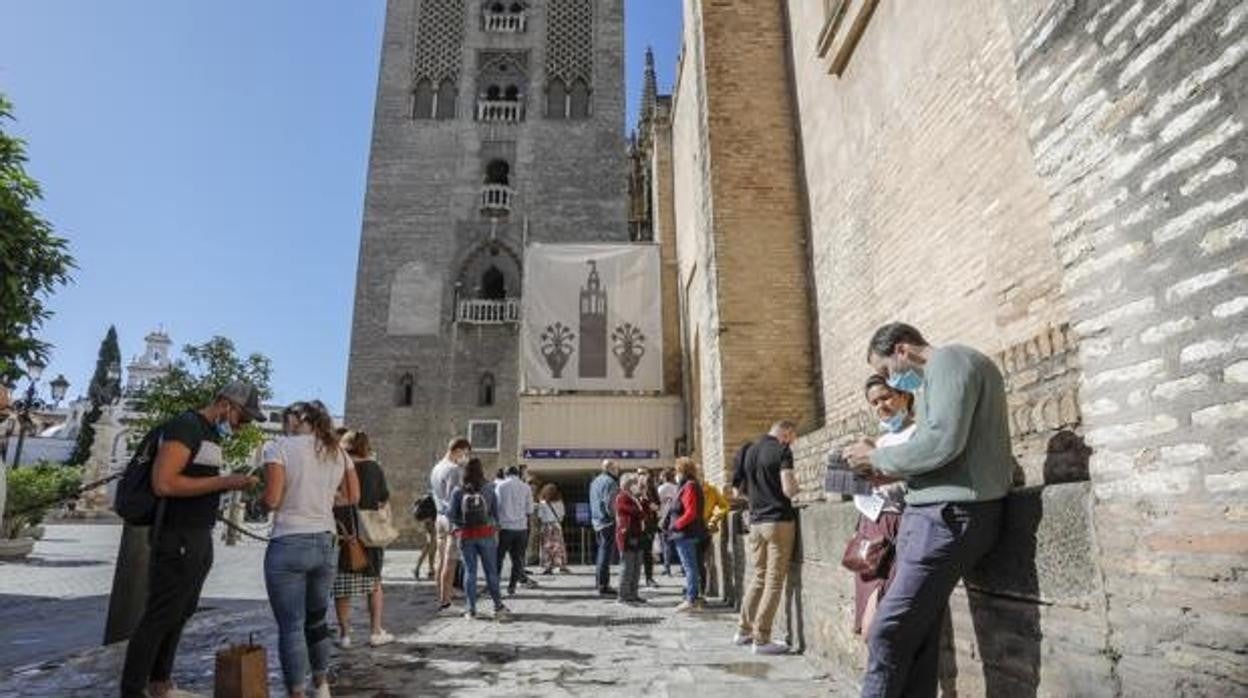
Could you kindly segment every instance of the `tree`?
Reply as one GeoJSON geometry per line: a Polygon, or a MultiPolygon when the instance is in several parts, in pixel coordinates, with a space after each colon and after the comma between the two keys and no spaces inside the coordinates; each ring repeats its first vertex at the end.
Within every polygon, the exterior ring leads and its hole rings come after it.
{"type": "MultiPolygon", "coordinates": [[[[264,400],[270,396],[271,361],[266,357],[256,352],[245,358],[239,356],[232,340],[218,336],[200,345],[187,345],[183,350],[184,356],[173,363],[168,373],[150,382],[136,399],[136,406],[142,415],[136,422],[132,438],[133,445],[153,427],[184,411],[198,409],[212,402],[219,390],[233,380],[244,380],[255,386],[264,400]]],[[[256,425],[248,425],[223,442],[222,447],[226,463],[233,465],[243,465],[263,440],[263,434],[256,425]]]]}
{"type": "Polygon", "coordinates": [[[69,461],[71,465],[79,465],[86,462],[89,457],[95,434],[94,424],[99,420],[103,408],[119,396],[120,392],[119,377],[109,378],[109,368],[120,369],[121,355],[115,327],[110,325],[106,337],[102,340],[97,357],[97,363],[91,382],[88,387],[88,396],[91,408],[84,418],[80,428],[74,453],[69,461]]]}
{"type": "Polygon", "coordinates": [[[51,225],[31,208],[42,196],[41,187],[25,171],[25,142],[6,133],[3,128],[5,121],[13,121],[11,102],[0,94],[0,382],[13,383],[22,376],[20,366],[35,360],[46,362],[49,345],[33,336],[52,312],[45,306],[45,296],[70,280],[69,273],[75,262],[68,252],[66,241],[54,234],[51,225]]]}

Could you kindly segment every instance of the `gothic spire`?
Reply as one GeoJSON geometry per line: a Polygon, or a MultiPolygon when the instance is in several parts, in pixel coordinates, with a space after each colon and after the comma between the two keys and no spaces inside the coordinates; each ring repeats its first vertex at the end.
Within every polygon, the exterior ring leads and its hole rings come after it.
{"type": "Polygon", "coordinates": [[[652,48],[648,46],[645,55],[645,68],[643,92],[640,110],[641,119],[646,120],[650,119],[655,106],[657,93],[657,81],[654,63],[654,56],[652,48]]]}

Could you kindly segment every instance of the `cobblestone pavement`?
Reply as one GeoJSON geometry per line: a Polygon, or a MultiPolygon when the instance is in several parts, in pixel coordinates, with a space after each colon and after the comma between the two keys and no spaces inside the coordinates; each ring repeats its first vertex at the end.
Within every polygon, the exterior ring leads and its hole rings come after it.
{"type": "MultiPolygon", "coordinates": [[[[671,613],[678,600],[680,578],[661,580],[663,586],[646,594],[652,603],[642,607],[625,607],[596,596],[591,571],[581,567],[568,576],[537,577],[542,586],[507,601],[513,612],[511,621],[467,620],[458,613],[437,614],[430,582],[410,579],[414,556],[401,550],[387,553],[386,622],[398,642],[378,649],[335,650],[335,696],[652,696],[708,694],[740,698],[855,694],[850,682],[834,680],[823,666],[803,656],[761,657],[730,644],[734,616],[726,610],[710,610],[690,617],[671,613]]],[[[260,573],[261,544],[217,548],[217,562],[206,588],[204,607],[186,628],[174,677],[182,688],[210,696],[214,653],[224,643],[244,641],[250,634],[267,647],[273,696],[280,696],[274,626],[263,595],[260,573]]],[[[35,582],[44,599],[72,602],[109,588],[118,533],[116,527],[65,527],[52,527],[36,552],[42,560],[98,559],[102,565],[52,567],[45,564],[0,566],[0,614],[5,613],[16,587],[35,582]]],[[[0,666],[0,696],[114,696],[123,645],[70,650],[46,661],[0,666]]],[[[364,603],[358,600],[352,621],[357,642],[367,636],[364,603]]],[[[54,625],[85,623],[86,617],[64,617],[54,625]]],[[[0,646],[0,660],[13,652],[7,638],[0,646]]]]}

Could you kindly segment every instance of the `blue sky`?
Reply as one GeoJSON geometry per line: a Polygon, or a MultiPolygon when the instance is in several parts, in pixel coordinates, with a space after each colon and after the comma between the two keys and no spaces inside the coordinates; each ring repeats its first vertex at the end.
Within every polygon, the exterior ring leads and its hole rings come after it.
{"type": "MultiPolygon", "coordinates": [[[[29,170],[45,188],[41,211],[69,242],[79,264],[74,283],[50,298],[54,315],[41,335],[55,345],[48,374],[65,373],[73,396],[86,389],[100,341],[110,323],[117,325],[125,361],[142,351],[142,336],[161,324],[180,346],[219,334],[233,338],[242,352],[259,351],[273,359],[275,397],[282,402],[317,396],[339,411],[343,403],[357,251],[384,6],[383,0],[212,0],[112,0],[108,2],[0,0],[0,88],[14,103],[18,123],[3,126],[28,141],[29,170]]],[[[654,45],[662,90],[670,84],[679,45],[680,0],[628,0],[627,67],[630,124],[636,108],[645,45],[654,45]]]]}

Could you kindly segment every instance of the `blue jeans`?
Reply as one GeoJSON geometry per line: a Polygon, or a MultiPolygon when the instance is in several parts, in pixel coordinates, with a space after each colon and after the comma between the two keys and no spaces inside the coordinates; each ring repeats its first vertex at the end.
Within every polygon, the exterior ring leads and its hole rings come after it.
{"type": "Polygon", "coordinates": [[[695,601],[699,596],[700,591],[699,570],[698,539],[685,537],[673,540],[685,577],[685,583],[684,598],[689,601],[695,601]]]}
{"type": "Polygon", "coordinates": [[[332,582],[335,574],[335,546],[332,534],[326,533],[294,534],[274,538],[269,544],[265,554],[264,567],[266,588],[279,630],[279,655],[287,689],[302,691],[306,684],[309,666],[314,677],[322,677],[328,672],[331,650],[331,635],[326,618],[332,582]]]}
{"type": "Polygon", "coordinates": [[[615,525],[611,524],[604,528],[595,530],[597,547],[596,558],[596,579],[597,587],[600,591],[610,588],[610,568],[613,550],[616,546],[615,533],[615,525]]]}
{"type": "Polygon", "coordinates": [[[496,539],[492,536],[458,541],[464,568],[464,590],[467,600],[468,612],[476,613],[478,558],[485,572],[487,589],[496,609],[502,605],[499,582],[498,547],[496,539]]]}

